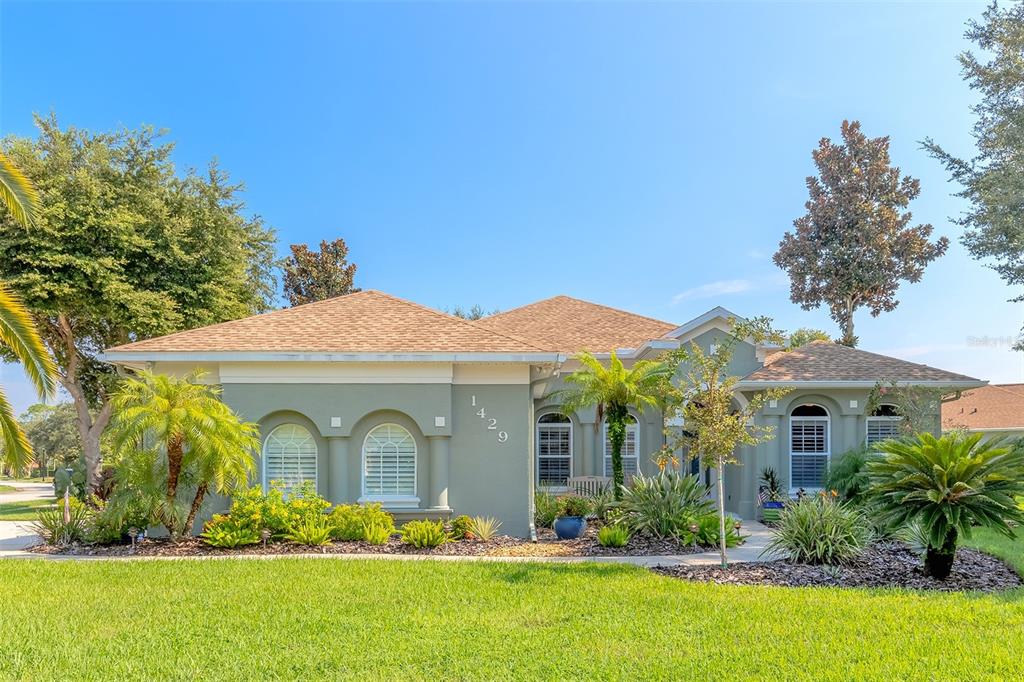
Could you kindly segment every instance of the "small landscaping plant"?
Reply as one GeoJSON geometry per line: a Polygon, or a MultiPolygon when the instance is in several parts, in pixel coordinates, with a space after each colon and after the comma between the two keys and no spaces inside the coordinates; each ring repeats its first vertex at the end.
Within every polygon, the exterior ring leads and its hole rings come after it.
{"type": "Polygon", "coordinates": [[[501,525],[500,521],[492,517],[482,517],[478,516],[471,519],[469,533],[483,542],[487,542],[494,538],[501,525]]]}
{"type": "MultiPolygon", "coordinates": [[[[719,547],[720,525],[720,519],[716,512],[710,512],[697,517],[696,522],[699,529],[696,535],[697,544],[707,547],[719,547]]],[[[731,516],[726,516],[726,547],[731,548],[742,544],[745,538],[736,528],[737,519],[731,516]]]]}
{"type": "Polygon", "coordinates": [[[830,466],[827,474],[825,486],[827,490],[834,490],[845,500],[857,503],[861,503],[865,501],[870,485],[867,469],[867,464],[872,453],[866,448],[857,448],[848,451],[836,459],[830,466]]]}
{"type": "Polygon", "coordinates": [[[816,496],[808,495],[789,505],[783,510],[773,539],[766,547],[765,552],[775,551],[785,555],[790,562],[813,564],[841,564],[849,561],[861,553],[867,545],[871,536],[869,526],[861,511],[851,504],[839,501],[831,494],[824,493],[816,496]]]}
{"type": "Polygon", "coordinates": [[[1016,537],[1010,523],[1024,523],[1024,512],[1017,505],[1014,497],[1024,494],[1024,449],[1007,444],[1002,439],[982,440],[983,434],[969,435],[954,433],[938,438],[928,433],[921,433],[912,439],[884,441],[876,446],[880,456],[868,464],[871,489],[883,519],[901,527],[917,521],[927,537],[925,573],[942,581],[949,576],[955,556],[957,543],[960,538],[970,539],[974,525],[990,528],[1011,538],[1016,537]]]}
{"type": "Polygon", "coordinates": [[[774,468],[770,467],[766,467],[762,472],[760,476],[760,484],[766,496],[768,501],[777,502],[784,502],[787,498],[787,496],[782,479],[774,468]]]}
{"type": "Polygon", "coordinates": [[[540,528],[551,528],[558,511],[558,498],[548,490],[538,489],[535,494],[534,499],[534,507],[535,525],[540,528]]]}
{"type": "Polygon", "coordinates": [[[394,531],[393,523],[384,524],[379,521],[372,521],[370,522],[364,522],[362,539],[372,545],[378,546],[386,544],[391,537],[394,531]]]}
{"type": "Polygon", "coordinates": [[[625,526],[617,524],[603,526],[598,532],[598,541],[601,546],[618,548],[626,546],[630,538],[629,530],[625,526]]]}
{"type": "Polygon", "coordinates": [[[403,526],[401,532],[402,542],[410,545],[418,549],[438,547],[449,539],[444,528],[444,524],[440,521],[433,522],[428,520],[415,520],[407,523],[403,526]]]}
{"type": "Polygon", "coordinates": [[[613,493],[610,488],[606,487],[596,494],[589,496],[590,506],[590,515],[596,519],[607,522],[609,514],[616,508],[617,504],[613,493]]]}
{"type": "Polygon", "coordinates": [[[61,546],[85,540],[89,526],[91,513],[88,507],[76,498],[71,498],[69,506],[69,518],[65,521],[63,501],[59,501],[55,508],[40,511],[37,519],[31,526],[33,531],[43,539],[46,544],[61,546]]]}
{"type": "Polygon", "coordinates": [[[215,514],[205,526],[201,537],[204,543],[213,547],[233,549],[242,546],[257,544],[261,539],[259,531],[245,524],[240,525],[238,521],[227,515],[215,514]]]}
{"type": "Polygon", "coordinates": [[[379,502],[366,505],[353,504],[349,505],[337,505],[328,517],[331,525],[331,535],[333,539],[344,541],[356,541],[365,539],[364,534],[364,528],[368,525],[378,525],[386,529],[389,535],[395,532],[393,516],[383,509],[379,502]]]}
{"type": "Polygon", "coordinates": [[[558,499],[557,510],[557,517],[586,517],[590,509],[590,505],[587,499],[577,495],[567,495],[558,499]]]}
{"type": "Polygon", "coordinates": [[[467,515],[460,515],[451,520],[451,529],[448,536],[453,540],[460,540],[467,539],[472,537],[472,519],[467,515]]]}
{"type": "Polygon", "coordinates": [[[634,476],[632,487],[624,490],[618,509],[622,521],[632,532],[661,539],[672,537],[681,538],[687,533],[689,524],[695,519],[713,512],[714,504],[707,498],[708,488],[700,483],[696,477],[681,475],[672,471],[666,471],[652,477],[634,476]]]}
{"type": "Polygon", "coordinates": [[[307,515],[300,520],[285,537],[293,543],[310,546],[321,546],[330,544],[332,528],[328,516],[320,512],[319,516],[313,515],[307,515]]]}

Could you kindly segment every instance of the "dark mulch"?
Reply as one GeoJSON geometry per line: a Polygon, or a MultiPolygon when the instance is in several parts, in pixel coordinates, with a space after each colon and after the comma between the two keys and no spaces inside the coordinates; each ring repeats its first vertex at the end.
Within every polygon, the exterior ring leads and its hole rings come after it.
{"type": "Polygon", "coordinates": [[[778,561],[755,563],[734,564],[726,572],[715,566],[682,566],[660,567],[652,569],[666,575],[693,581],[745,585],[765,585],[795,587],[818,586],[868,588],[900,588],[945,591],[975,591],[993,592],[1024,586],[1024,580],[1009,566],[999,559],[970,548],[958,548],[951,576],[943,582],[924,575],[921,556],[902,543],[879,543],[868,548],[861,557],[842,567],[824,567],[778,561]]]}
{"type": "Polygon", "coordinates": [[[107,546],[76,544],[65,547],[38,545],[31,550],[43,554],[79,556],[115,557],[138,556],[182,556],[284,555],[319,553],[326,554],[406,554],[436,556],[590,556],[667,555],[693,552],[691,546],[681,546],[673,541],[634,537],[624,548],[604,548],[597,542],[597,528],[591,523],[580,539],[559,541],[551,529],[538,529],[538,542],[506,536],[498,536],[487,542],[468,540],[449,542],[432,549],[417,549],[401,542],[396,535],[387,544],[376,546],[361,541],[351,542],[336,542],[318,548],[286,542],[271,542],[265,547],[261,544],[229,549],[210,547],[197,538],[189,538],[177,543],[161,538],[146,539],[133,548],[128,544],[107,546]]]}

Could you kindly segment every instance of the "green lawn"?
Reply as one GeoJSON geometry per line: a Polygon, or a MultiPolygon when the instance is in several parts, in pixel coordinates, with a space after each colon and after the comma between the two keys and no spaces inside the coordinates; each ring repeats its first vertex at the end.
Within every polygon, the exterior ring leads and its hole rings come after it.
{"type": "Polygon", "coordinates": [[[986,529],[973,529],[972,538],[967,544],[1002,559],[1014,567],[1024,577],[1024,527],[1019,527],[1014,530],[1018,538],[1011,539],[997,532],[986,529]]]}
{"type": "Polygon", "coordinates": [[[68,676],[101,679],[292,679],[296,678],[461,679],[810,679],[1024,679],[1024,591],[1001,596],[952,595],[820,589],[729,587],[687,583],[626,566],[278,559],[266,560],[87,562],[1,561],[0,566],[1,641],[0,679],[58,679],[68,676]]]}
{"type": "Polygon", "coordinates": [[[17,489],[13,486],[1,484],[0,485],[0,493],[6,493],[15,491],[17,489]]]}
{"type": "Polygon", "coordinates": [[[51,507],[55,504],[55,499],[40,499],[10,502],[2,502],[3,497],[0,497],[0,521],[28,521],[35,520],[39,511],[46,508],[51,507]]]}

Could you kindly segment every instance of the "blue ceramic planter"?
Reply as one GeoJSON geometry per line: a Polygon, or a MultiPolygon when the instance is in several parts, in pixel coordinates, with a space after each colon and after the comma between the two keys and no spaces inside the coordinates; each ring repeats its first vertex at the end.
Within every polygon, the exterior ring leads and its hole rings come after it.
{"type": "Polygon", "coordinates": [[[562,540],[566,540],[575,539],[581,536],[586,527],[586,519],[581,516],[571,516],[567,517],[559,517],[555,519],[553,526],[558,538],[562,540]]]}

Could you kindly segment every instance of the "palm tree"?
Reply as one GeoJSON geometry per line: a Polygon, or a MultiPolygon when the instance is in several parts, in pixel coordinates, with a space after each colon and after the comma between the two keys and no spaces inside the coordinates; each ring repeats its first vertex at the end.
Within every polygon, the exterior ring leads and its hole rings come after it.
{"type": "Polygon", "coordinates": [[[198,383],[205,372],[196,372],[181,378],[141,371],[135,378],[126,379],[114,397],[115,416],[111,424],[112,448],[119,463],[118,482],[152,505],[154,519],[166,526],[172,537],[177,538],[190,530],[208,492],[226,493],[247,483],[254,470],[254,456],[258,449],[258,426],[244,422],[220,400],[220,388],[198,383]],[[194,484],[196,490],[189,501],[179,501],[179,493],[189,494],[194,484]]]}
{"type": "Polygon", "coordinates": [[[630,406],[641,411],[645,408],[658,406],[665,382],[671,375],[671,370],[662,363],[648,360],[636,361],[631,369],[627,369],[613,350],[607,367],[589,353],[583,352],[574,357],[583,367],[566,377],[566,381],[574,386],[555,392],[554,397],[561,402],[561,411],[567,416],[584,408],[596,406],[598,426],[607,418],[607,431],[611,446],[611,453],[615,499],[620,501],[624,482],[621,451],[625,438],[630,406]]]}
{"type": "Polygon", "coordinates": [[[928,539],[925,561],[925,573],[939,579],[946,579],[950,573],[959,536],[970,538],[974,525],[991,528],[1011,538],[1015,537],[1009,522],[1024,523],[1024,511],[1017,506],[1014,497],[1024,494],[1024,448],[1007,445],[1000,438],[982,442],[983,434],[968,435],[955,433],[938,438],[929,433],[921,433],[913,438],[885,441],[874,446],[881,456],[867,463],[871,485],[870,493],[878,500],[882,519],[903,526],[918,522],[928,539]]]}
{"type": "MultiPolygon", "coordinates": [[[[0,282],[0,344],[6,346],[23,366],[26,374],[42,398],[52,395],[56,387],[56,369],[36,330],[30,314],[16,295],[0,282]]],[[[0,203],[8,209],[15,221],[28,228],[35,222],[39,201],[37,192],[25,175],[0,151],[0,203]]],[[[0,457],[0,462],[17,472],[22,470],[31,462],[33,454],[31,446],[16,420],[12,406],[0,386],[0,457]]]]}

